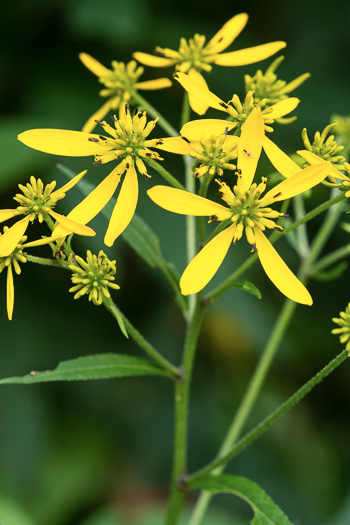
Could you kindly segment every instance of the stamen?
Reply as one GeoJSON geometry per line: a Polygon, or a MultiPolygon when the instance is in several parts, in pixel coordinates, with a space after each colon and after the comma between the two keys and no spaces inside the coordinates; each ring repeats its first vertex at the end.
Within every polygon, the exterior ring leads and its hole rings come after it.
{"type": "Polygon", "coordinates": [[[225,109],[227,110],[228,109],[228,105],[226,104],[227,103],[221,102],[218,104],[220,105],[225,109]]]}
{"type": "Polygon", "coordinates": [[[95,118],[95,122],[103,127],[106,125],[102,122],[96,119],[95,118]]]}
{"type": "Polygon", "coordinates": [[[89,141],[98,143],[100,141],[96,138],[94,137],[89,137],[88,140],[89,141]]]}
{"type": "Polygon", "coordinates": [[[190,144],[192,142],[190,140],[183,136],[180,137],[186,142],[190,144]]]}
{"type": "Polygon", "coordinates": [[[92,164],[93,167],[94,165],[94,167],[99,165],[102,164],[102,160],[101,159],[96,161],[92,164]]]}

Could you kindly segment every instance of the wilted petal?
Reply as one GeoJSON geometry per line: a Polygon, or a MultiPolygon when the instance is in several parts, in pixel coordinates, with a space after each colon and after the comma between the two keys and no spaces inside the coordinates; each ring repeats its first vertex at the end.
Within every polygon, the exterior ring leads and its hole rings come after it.
{"type": "MultiPolygon", "coordinates": [[[[208,104],[203,102],[193,95],[188,93],[190,106],[194,112],[195,112],[199,115],[204,115],[209,108],[208,104]]],[[[194,79],[198,84],[202,86],[202,88],[209,91],[208,86],[203,76],[199,72],[194,69],[191,69],[188,74],[190,78],[194,79]]]]}
{"type": "Polygon", "coordinates": [[[277,185],[271,190],[267,192],[263,199],[268,201],[271,199],[276,202],[291,198],[302,193],[315,186],[324,180],[329,171],[330,163],[324,163],[315,164],[304,169],[299,169],[298,173],[286,179],[277,185]]]}
{"type": "MultiPolygon", "coordinates": [[[[112,197],[117,187],[120,180],[120,175],[115,174],[117,169],[116,167],[102,182],[67,215],[67,218],[75,221],[81,224],[86,224],[92,220],[103,208],[109,201],[112,197]]],[[[62,225],[58,225],[54,230],[53,235],[65,237],[64,236],[69,235],[70,231],[65,229],[62,225]]]]}
{"type": "Polygon", "coordinates": [[[100,77],[105,76],[110,71],[98,61],[86,53],[81,53],[80,52],[79,57],[83,64],[93,73],[97,76],[100,77]]]}
{"type": "Polygon", "coordinates": [[[181,131],[181,135],[189,139],[196,140],[200,140],[204,136],[216,135],[217,136],[225,133],[226,129],[229,131],[237,125],[233,122],[219,119],[203,119],[201,120],[197,120],[191,121],[187,123],[182,127],[181,131]]]}
{"type": "Polygon", "coordinates": [[[205,49],[207,49],[210,54],[214,54],[219,53],[228,47],[235,39],[241,32],[244,28],[248,20],[248,15],[245,13],[241,13],[228,20],[224,25],[214,36],[208,43],[205,49]]]}
{"type": "Polygon", "coordinates": [[[24,132],[18,135],[18,139],[24,144],[34,149],[47,153],[66,156],[85,156],[101,154],[112,149],[111,147],[106,147],[97,142],[89,141],[89,138],[99,139],[99,135],[86,133],[78,131],[65,130],[59,129],[32,129],[24,132]]]}
{"type": "Polygon", "coordinates": [[[197,293],[205,287],[213,277],[219,268],[227,253],[233,238],[235,228],[234,224],[217,235],[207,244],[203,248],[189,264],[185,270],[180,280],[180,287],[182,295],[189,295],[197,293]]]}
{"type": "Polygon", "coordinates": [[[173,153],[184,155],[191,155],[191,151],[193,153],[188,142],[187,142],[181,137],[169,137],[161,139],[162,143],[155,146],[158,149],[173,153]]]}
{"type": "Polygon", "coordinates": [[[265,152],[272,164],[278,172],[282,174],[286,178],[292,176],[299,172],[301,168],[287,155],[274,143],[265,135],[263,139],[263,148],[265,152]]]}
{"type": "Polygon", "coordinates": [[[286,43],[281,41],[274,42],[236,51],[221,54],[216,58],[214,63],[218,65],[225,66],[238,66],[251,64],[265,59],[269,57],[286,47],[286,43]]]}
{"type": "Polygon", "coordinates": [[[256,247],[259,258],[264,270],[269,278],[278,289],[287,297],[293,301],[303,304],[311,305],[313,301],[309,293],[305,287],[287,266],[261,230],[257,228],[255,229],[256,247]]]}
{"type": "Polygon", "coordinates": [[[6,296],[7,302],[7,308],[8,320],[12,320],[13,311],[14,305],[14,287],[13,274],[12,267],[11,263],[8,267],[7,272],[7,298],[6,296]]]}
{"type": "Polygon", "coordinates": [[[143,52],[135,52],[132,56],[139,62],[144,65],[150,66],[153,67],[166,67],[174,65],[176,62],[176,60],[169,58],[151,55],[143,52]]]}
{"type": "Polygon", "coordinates": [[[195,216],[210,216],[218,214],[218,213],[227,212],[227,208],[210,200],[187,191],[171,187],[158,185],[147,191],[147,193],[151,200],[164,209],[179,214],[195,216]]]}
{"type": "Polygon", "coordinates": [[[249,189],[253,180],[258,162],[261,152],[264,135],[264,122],[260,108],[254,108],[244,124],[243,124],[238,147],[238,158],[237,167],[242,173],[241,177],[238,180],[245,190],[249,189]]]}
{"type": "MultiPolygon", "coordinates": [[[[69,218],[59,214],[51,210],[50,214],[62,227],[71,233],[75,233],[79,235],[88,236],[93,236],[97,234],[90,228],[69,218]]],[[[57,236],[57,230],[56,233],[57,236]]]]}
{"type": "Polygon", "coordinates": [[[29,222],[29,217],[25,217],[25,218],[17,222],[11,227],[2,234],[0,238],[0,257],[6,257],[12,254],[23,236],[28,226],[29,222]]]}
{"type": "Polygon", "coordinates": [[[201,83],[187,75],[181,72],[177,72],[174,77],[184,88],[190,95],[192,95],[203,103],[211,107],[222,111],[226,111],[223,106],[227,107],[224,102],[201,83]]]}
{"type": "Polygon", "coordinates": [[[170,79],[163,77],[165,78],[160,78],[152,80],[140,82],[135,85],[136,89],[145,90],[157,90],[169,87],[171,87],[172,83],[170,79]]]}
{"type": "Polygon", "coordinates": [[[136,170],[132,164],[127,171],[115,206],[104,238],[104,243],[108,246],[112,246],[117,237],[124,231],[131,221],[136,209],[139,191],[138,180],[136,170]]]}
{"type": "Polygon", "coordinates": [[[298,98],[294,97],[290,97],[290,98],[285,99],[271,106],[272,111],[266,114],[266,118],[276,119],[280,118],[288,114],[294,110],[298,105],[300,101],[298,98]]]}

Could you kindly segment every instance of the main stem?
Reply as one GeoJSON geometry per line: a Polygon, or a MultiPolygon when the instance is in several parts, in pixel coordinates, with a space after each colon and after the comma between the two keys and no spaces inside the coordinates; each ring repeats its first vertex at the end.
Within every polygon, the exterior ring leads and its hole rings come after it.
{"type": "Polygon", "coordinates": [[[186,338],[184,348],[182,364],[182,370],[183,376],[175,385],[174,399],[175,405],[175,424],[173,465],[171,485],[171,490],[166,518],[166,525],[176,525],[180,516],[186,493],[182,484],[182,480],[185,476],[187,467],[187,442],[188,420],[189,393],[194,359],[203,313],[203,309],[200,297],[197,296],[195,307],[192,318],[188,323],[186,338]]]}

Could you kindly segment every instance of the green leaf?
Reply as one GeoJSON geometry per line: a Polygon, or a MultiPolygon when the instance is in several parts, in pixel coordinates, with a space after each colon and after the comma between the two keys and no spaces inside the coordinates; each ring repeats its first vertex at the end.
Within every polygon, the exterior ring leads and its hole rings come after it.
{"type": "Polygon", "coordinates": [[[220,493],[231,493],[246,501],[251,507],[255,515],[250,522],[253,525],[292,525],[288,518],[263,490],[255,483],[246,478],[238,476],[221,474],[217,476],[210,476],[206,478],[202,478],[189,484],[191,489],[198,489],[207,491],[214,495],[220,493]]]}
{"type": "Polygon", "coordinates": [[[69,381],[99,379],[106,379],[124,377],[152,375],[157,376],[167,376],[167,373],[155,365],[148,359],[132,356],[120,354],[100,354],[96,355],[86,356],[62,362],[53,370],[38,372],[34,371],[22,377],[13,377],[0,380],[0,384],[28,384],[53,381],[69,381]]]}
{"type": "Polygon", "coordinates": [[[258,298],[261,299],[262,295],[258,288],[252,283],[250,281],[244,280],[240,280],[235,282],[234,282],[231,287],[233,288],[237,288],[243,291],[250,293],[254,295],[258,298]]]}

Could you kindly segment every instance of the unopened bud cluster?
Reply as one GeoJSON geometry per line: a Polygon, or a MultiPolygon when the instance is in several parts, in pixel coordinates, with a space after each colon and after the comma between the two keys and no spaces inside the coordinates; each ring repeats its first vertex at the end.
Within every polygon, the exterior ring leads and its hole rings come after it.
{"type": "Polygon", "coordinates": [[[331,123],[325,127],[321,134],[319,131],[315,132],[313,143],[310,142],[306,128],[303,129],[302,134],[303,141],[306,149],[323,159],[323,160],[331,162],[337,169],[343,169],[343,164],[346,160],[344,156],[339,154],[345,147],[341,145],[338,145],[333,134],[326,138],[331,129],[337,124],[331,123]]]}
{"type": "Polygon", "coordinates": [[[17,213],[29,216],[31,221],[38,220],[41,224],[54,207],[58,200],[64,197],[64,193],[60,194],[56,192],[54,196],[51,195],[56,185],[56,181],[51,182],[44,187],[44,185],[41,179],[36,179],[32,175],[30,178],[30,182],[25,186],[21,184],[17,185],[23,194],[16,194],[14,198],[19,204],[17,208],[17,213]]]}
{"type": "Polygon", "coordinates": [[[212,176],[217,175],[222,177],[224,169],[233,170],[237,169],[235,165],[231,163],[232,160],[237,158],[237,148],[236,144],[227,147],[226,134],[217,137],[212,134],[209,138],[203,137],[199,143],[191,143],[190,146],[192,150],[191,155],[199,160],[200,164],[194,171],[194,177],[200,177],[208,173],[212,176]]]}
{"type": "Polygon", "coordinates": [[[121,105],[129,102],[131,98],[131,94],[139,78],[144,73],[144,68],[141,66],[137,66],[137,62],[133,60],[126,64],[122,62],[118,62],[114,60],[112,62],[112,69],[107,71],[105,75],[99,77],[99,81],[106,87],[99,92],[102,97],[115,97],[112,109],[116,109],[121,105]]]}
{"type": "Polygon", "coordinates": [[[84,295],[88,295],[88,299],[96,305],[102,304],[103,298],[109,298],[110,294],[108,288],[119,289],[120,287],[114,283],[116,270],[116,261],[110,261],[102,249],[97,256],[88,249],[86,261],[81,257],[71,255],[69,259],[69,268],[73,273],[71,279],[74,285],[69,291],[75,294],[73,299],[78,299],[84,295]]]}
{"type": "Polygon", "coordinates": [[[332,334],[339,335],[341,344],[346,344],[346,350],[350,351],[350,302],[345,309],[345,312],[340,312],[340,318],[333,318],[332,321],[340,327],[332,330],[332,334]]]}

